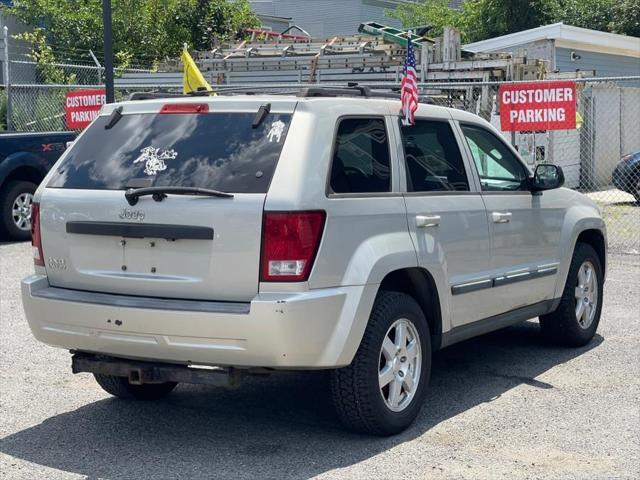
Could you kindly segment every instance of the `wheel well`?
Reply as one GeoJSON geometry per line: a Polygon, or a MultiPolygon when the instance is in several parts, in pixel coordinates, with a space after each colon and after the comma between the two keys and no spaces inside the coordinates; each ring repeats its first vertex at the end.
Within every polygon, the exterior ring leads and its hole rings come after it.
{"type": "Polygon", "coordinates": [[[380,286],[380,290],[401,292],[411,296],[416,300],[423,311],[428,323],[432,340],[432,347],[433,351],[437,350],[441,347],[442,329],[442,319],[438,293],[434,280],[429,272],[420,268],[414,267],[393,271],[386,275],[380,286]]]}
{"type": "Polygon", "coordinates": [[[23,166],[15,169],[10,172],[7,176],[2,183],[2,188],[9,182],[18,180],[31,182],[37,185],[42,181],[44,177],[42,173],[36,168],[27,166],[23,166]]]}
{"type": "Polygon", "coordinates": [[[599,258],[603,271],[603,277],[606,271],[606,246],[604,238],[602,232],[596,229],[589,229],[591,230],[586,230],[580,233],[577,239],[577,243],[583,243],[588,244],[593,247],[597,254],[599,258]]]}

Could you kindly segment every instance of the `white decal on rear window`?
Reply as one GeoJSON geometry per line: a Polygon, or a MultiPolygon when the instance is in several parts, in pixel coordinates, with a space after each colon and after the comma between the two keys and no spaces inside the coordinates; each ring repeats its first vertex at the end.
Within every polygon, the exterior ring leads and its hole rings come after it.
{"type": "Polygon", "coordinates": [[[284,122],[278,120],[273,122],[270,129],[268,133],[268,139],[270,143],[274,141],[274,138],[277,143],[280,143],[284,130],[286,126],[284,122]]]}
{"type": "Polygon", "coordinates": [[[166,170],[167,166],[165,161],[175,159],[178,154],[174,149],[160,151],[160,149],[153,147],[146,147],[140,150],[141,154],[135,159],[133,163],[146,162],[145,165],[144,173],[148,175],[155,175],[160,171],[166,170]]]}

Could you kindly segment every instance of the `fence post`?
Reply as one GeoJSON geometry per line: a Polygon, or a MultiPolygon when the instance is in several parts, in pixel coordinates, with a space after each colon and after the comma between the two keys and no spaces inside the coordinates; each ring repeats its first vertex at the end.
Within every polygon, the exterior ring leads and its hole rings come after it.
{"type": "Polygon", "coordinates": [[[103,83],[102,78],[102,66],[92,50],[90,48],[89,53],[97,67],[97,72],[98,78],[96,84],[99,85],[103,83]]]}
{"type": "Polygon", "coordinates": [[[12,122],[11,87],[10,76],[9,53],[9,46],[8,27],[5,25],[3,29],[4,39],[4,70],[3,74],[5,82],[6,96],[6,130],[11,132],[12,128],[12,122]]]}

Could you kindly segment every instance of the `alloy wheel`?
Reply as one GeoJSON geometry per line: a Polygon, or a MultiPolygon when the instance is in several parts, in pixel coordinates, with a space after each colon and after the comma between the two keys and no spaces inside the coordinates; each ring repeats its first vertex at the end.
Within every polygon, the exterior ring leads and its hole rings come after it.
{"type": "Polygon", "coordinates": [[[588,329],[592,324],[596,314],[598,298],[598,286],[595,268],[591,262],[587,260],[579,267],[577,278],[577,284],[575,290],[575,313],[579,326],[584,329],[588,329]]]}
{"type": "Polygon", "coordinates": [[[23,231],[29,231],[31,228],[31,209],[33,201],[33,193],[24,192],[17,196],[12,206],[12,219],[17,228],[23,231]]]}
{"type": "Polygon", "coordinates": [[[399,412],[405,409],[412,401],[418,388],[420,377],[422,361],[422,351],[419,334],[413,323],[405,317],[395,321],[388,330],[383,341],[379,356],[379,387],[381,395],[387,407],[394,412],[399,412]]]}

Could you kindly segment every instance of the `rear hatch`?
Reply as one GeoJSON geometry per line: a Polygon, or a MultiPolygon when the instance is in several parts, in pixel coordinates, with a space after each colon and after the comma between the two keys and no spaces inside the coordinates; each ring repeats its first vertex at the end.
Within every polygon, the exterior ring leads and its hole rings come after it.
{"type": "Polygon", "coordinates": [[[284,144],[296,101],[277,101],[268,113],[259,99],[233,101],[229,98],[166,104],[150,102],[124,105],[123,111],[101,115],[75,143],[51,177],[40,200],[40,222],[45,263],[50,284],[57,287],[132,295],[227,301],[250,301],[258,291],[262,217],[265,197],[284,144]],[[230,193],[234,196],[214,196],[175,194],[141,196],[133,206],[125,197],[126,190],[145,187],[194,187],[230,193]],[[258,116],[263,119],[255,126],[258,116]]]}

